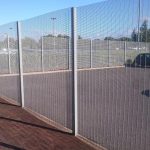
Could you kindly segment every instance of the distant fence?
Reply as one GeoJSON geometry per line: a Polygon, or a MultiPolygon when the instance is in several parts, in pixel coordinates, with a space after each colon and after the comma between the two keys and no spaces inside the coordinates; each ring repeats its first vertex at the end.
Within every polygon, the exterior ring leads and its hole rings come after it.
{"type": "MultiPolygon", "coordinates": [[[[120,41],[98,40],[82,39],[78,39],[78,68],[94,68],[114,66],[122,66],[126,64],[126,63],[129,59],[133,61],[139,53],[149,53],[150,51],[150,44],[145,42],[140,42],[120,41]]],[[[66,70],[71,68],[71,48],[70,43],[71,39],[69,38],[63,38],[55,37],[55,39],[52,37],[46,37],[42,39],[41,44],[37,43],[33,46],[34,45],[29,45],[23,42],[23,64],[24,72],[38,72],[43,71],[62,70],[66,70]],[[53,43],[55,40],[55,48],[53,44],[53,43]]],[[[0,73],[4,74],[14,73],[18,73],[18,66],[16,65],[18,60],[18,53],[17,49],[12,49],[16,47],[10,47],[9,52],[10,50],[10,54],[8,54],[7,45],[1,49],[0,58],[1,64],[1,68],[0,73]],[[10,55],[10,67],[9,69],[8,59],[8,55],[10,55]]]]}
{"type": "Polygon", "coordinates": [[[56,125],[73,132],[75,135],[79,135],[94,143],[98,147],[102,146],[110,150],[150,150],[150,135],[149,122],[150,112],[150,79],[149,81],[150,73],[150,4],[150,0],[108,0],[96,4],[70,9],[70,8],[54,12],[19,22],[14,22],[6,25],[0,26],[0,97],[13,100],[19,103],[24,107],[41,115],[47,118],[56,125]]]}

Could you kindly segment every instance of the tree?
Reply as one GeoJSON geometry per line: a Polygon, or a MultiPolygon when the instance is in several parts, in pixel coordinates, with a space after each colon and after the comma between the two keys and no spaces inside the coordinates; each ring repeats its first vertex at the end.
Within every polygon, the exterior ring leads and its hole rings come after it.
{"type": "Polygon", "coordinates": [[[150,29],[148,29],[147,34],[147,42],[150,42],[150,29]]]}
{"type": "Polygon", "coordinates": [[[59,33],[57,37],[64,38],[65,38],[69,39],[70,37],[69,36],[64,34],[65,35],[60,34],[59,33]]]}
{"type": "Polygon", "coordinates": [[[127,37],[114,38],[112,37],[105,37],[104,40],[117,41],[131,41],[131,38],[127,37]]]}
{"type": "Polygon", "coordinates": [[[128,37],[120,37],[122,38],[118,38],[117,41],[131,41],[132,39],[128,37]]]}
{"type": "Polygon", "coordinates": [[[117,40],[115,38],[111,37],[105,37],[104,40],[108,40],[112,41],[117,40]]]}
{"type": "Polygon", "coordinates": [[[145,20],[144,21],[140,28],[140,41],[143,42],[147,42],[148,32],[148,22],[149,21],[145,20]]]}
{"type": "Polygon", "coordinates": [[[56,37],[52,34],[47,34],[49,35],[45,35],[44,37],[56,37]]]}
{"type": "Polygon", "coordinates": [[[134,29],[131,35],[131,40],[136,42],[138,39],[138,34],[136,30],[137,29],[134,29]]]}
{"type": "Polygon", "coordinates": [[[82,39],[83,38],[79,35],[78,34],[78,39],[82,39]]]}
{"type": "Polygon", "coordinates": [[[132,42],[133,41],[138,41],[138,37],[141,43],[142,42],[150,42],[150,29],[148,29],[148,20],[144,20],[140,28],[139,33],[135,30],[137,29],[134,29],[131,35],[132,42]]]}

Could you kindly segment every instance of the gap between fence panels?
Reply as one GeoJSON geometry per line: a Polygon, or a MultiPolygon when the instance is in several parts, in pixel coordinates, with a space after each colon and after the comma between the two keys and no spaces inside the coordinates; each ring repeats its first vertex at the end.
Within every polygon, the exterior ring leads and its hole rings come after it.
{"type": "Polygon", "coordinates": [[[9,103],[14,105],[19,106],[21,107],[19,102],[16,101],[12,99],[2,95],[0,95],[0,99],[1,99],[9,103]]]}
{"type": "Polygon", "coordinates": [[[71,134],[72,134],[72,130],[67,128],[60,124],[42,115],[28,108],[24,107],[23,109],[35,117],[44,122],[54,127],[63,132],[65,132],[71,134]]]}
{"type": "Polygon", "coordinates": [[[79,134],[76,136],[76,137],[87,144],[94,148],[96,150],[109,150],[104,147],[86,138],[79,134]]]}
{"type": "MultiPolygon", "coordinates": [[[[44,122],[48,125],[52,126],[53,127],[57,130],[65,134],[65,133],[68,134],[73,135],[73,134],[72,130],[67,128],[60,124],[42,115],[28,108],[25,107],[21,109],[23,109],[23,110],[32,115],[36,118],[44,122]]],[[[77,134],[76,137],[77,138],[86,144],[92,147],[96,150],[109,150],[105,148],[104,147],[99,145],[100,144],[97,144],[94,142],[84,137],[79,134],[77,134]]],[[[0,98],[9,103],[16,106],[20,106],[21,108],[20,104],[13,100],[4,96],[0,96],[0,98]]]]}

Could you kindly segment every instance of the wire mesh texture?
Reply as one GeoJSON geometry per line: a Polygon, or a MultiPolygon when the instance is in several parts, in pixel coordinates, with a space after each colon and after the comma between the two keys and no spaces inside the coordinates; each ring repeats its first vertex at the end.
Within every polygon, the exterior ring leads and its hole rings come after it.
{"type": "MultiPolygon", "coordinates": [[[[150,63],[150,0],[105,0],[102,2],[77,8],[77,41],[74,43],[77,43],[77,94],[78,112],[77,116],[78,134],[94,142],[99,146],[112,150],[150,150],[150,131],[149,127],[150,119],[150,63]]],[[[51,121],[73,131],[74,125],[73,111],[74,79],[73,74],[75,70],[72,63],[74,58],[73,44],[72,42],[73,38],[71,32],[73,31],[71,9],[66,9],[49,13],[26,20],[20,21],[20,38],[18,42],[17,27],[16,23],[11,23],[6,25],[0,26],[0,97],[12,99],[20,103],[21,97],[21,80],[20,82],[21,72],[18,67],[23,67],[24,107],[29,109],[47,118],[51,121]],[[19,66],[19,60],[23,62],[23,66],[19,66]],[[22,57],[19,59],[20,55],[19,50],[22,50],[22,57]],[[17,48],[20,43],[21,49],[17,48]]]]}
{"type": "Polygon", "coordinates": [[[3,24],[0,28],[0,97],[4,97],[10,99],[12,99],[20,103],[20,89],[19,72],[19,68],[18,51],[18,47],[17,30],[17,26],[16,22],[15,22],[4,25],[3,24]]]}
{"type": "Polygon", "coordinates": [[[109,0],[103,2],[91,5],[80,7],[77,8],[78,32],[78,38],[81,39],[92,41],[92,52],[88,51],[88,56],[86,55],[87,47],[90,47],[89,43],[81,42],[78,45],[78,61],[80,61],[78,68],[83,64],[86,59],[90,59],[89,55],[92,55],[92,68],[90,69],[83,70],[78,69],[78,125],[79,134],[110,150],[150,150],[150,131],[149,127],[150,105],[150,68],[147,67],[150,62],[150,50],[149,46],[150,42],[150,10],[149,12],[150,5],[150,1],[146,0],[139,1],[137,0],[128,0],[124,1],[120,0],[109,0]],[[85,53],[80,57],[81,50],[80,52],[81,46],[85,53]]]}
{"type": "Polygon", "coordinates": [[[72,112],[72,71],[70,70],[68,65],[69,61],[69,48],[71,33],[71,13],[70,9],[66,9],[57,11],[26,20],[21,22],[22,39],[23,61],[23,71],[24,85],[25,107],[30,109],[50,119],[51,120],[60,124],[67,128],[72,129],[72,118],[71,120],[72,112]]]}

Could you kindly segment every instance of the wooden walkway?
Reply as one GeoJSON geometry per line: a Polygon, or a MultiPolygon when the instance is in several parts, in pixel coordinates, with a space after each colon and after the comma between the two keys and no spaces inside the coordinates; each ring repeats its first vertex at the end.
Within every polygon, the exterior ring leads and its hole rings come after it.
{"type": "Polygon", "coordinates": [[[93,148],[88,145],[87,145],[75,137],[67,133],[62,132],[51,126],[39,120],[24,110],[20,107],[15,105],[13,105],[0,99],[0,150],[30,150],[94,150],[93,148]]]}

